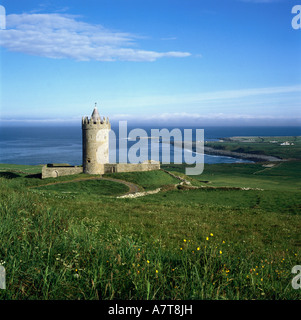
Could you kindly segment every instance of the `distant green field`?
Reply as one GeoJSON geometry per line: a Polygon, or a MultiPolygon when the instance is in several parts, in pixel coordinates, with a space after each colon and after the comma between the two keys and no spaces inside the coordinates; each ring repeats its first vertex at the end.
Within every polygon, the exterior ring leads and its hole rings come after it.
{"type": "MultiPolygon", "coordinates": [[[[214,164],[205,164],[203,174],[191,177],[201,182],[207,182],[202,185],[213,186],[225,186],[238,187],[261,188],[269,190],[297,191],[301,191],[301,161],[292,161],[286,162],[275,163],[272,167],[267,167],[267,163],[254,163],[214,164]]],[[[169,165],[162,165],[162,168],[172,171],[178,171],[184,173],[187,165],[178,165],[173,164],[169,165]]]]}
{"type": "Polygon", "coordinates": [[[180,181],[162,170],[158,171],[109,174],[105,176],[135,183],[145,190],[151,190],[165,186],[161,192],[137,198],[116,198],[129,190],[124,184],[111,181],[97,180],[82,180],[95,178],[85,174],[40,180],[41,166],[0,165],[0,264],[5,266],[7,278],[6,290],[0,290],[0,299],[204,299],[265,299],[269,300],[300,299],[300,290],[294,290],[291,285],[293,265],[300,265],[301,249],[301,210],[300,161],[285,161],[268,168],[265,163],[205,165],[202,175],[188,177],[184,175],[186,165],[165,165],[161,167],[190,181],[192,186],[201,187],[197,189],[188,186],[178,186],[180,181]]]}
{"type": "Polygon", "coordinates": [[[179,181],[171,176],[162,171],[149,171],[147,172],[122,173],[108,174],[104,175],[104,177],[113,177],[119,179],[128,181],[137,184],[141,186],[146,190],[150,190],[155,189],[164,185],[174,184],[179,183],[179,181]]]}
{"type": "Polygon", "coordinates": [[[38,187],[37,186],[36,190],[48,191],[52,191],[58,193],[69,193],[74,195],[83,196],[95,195],[99,196],[104,195],[110,196],[111,195],[117,195],[126,193],[129,189],[128,187],[122,184],[116,182],[103,180],[86,180],[88,181],[83,181],[64,183],[55,184],[38,187]]]}
{"type": "Polygon", "coordinates": [[[279,157],[285,159],[292,158],[297,159],[301,159],[301,139],[300,135],[295,137],[240,137],[224,138],[222,142],[216,141],[211,141],[206,143],[206,146],[215,148],[217,149],[243,153],[259,154],[279,157]],[[280,145],[285,142],[291,143],[289,145],[280,145]]]}
{"type": "Polygon", "coordinates": [[[6,164],[0,164],[0,173],[3,172],[11,172],[16,174],[20,173],[27,174],[32,174],[41,173],[41,170],[43,165],[32,166],[30,165],[24,165],[6,164]]]}

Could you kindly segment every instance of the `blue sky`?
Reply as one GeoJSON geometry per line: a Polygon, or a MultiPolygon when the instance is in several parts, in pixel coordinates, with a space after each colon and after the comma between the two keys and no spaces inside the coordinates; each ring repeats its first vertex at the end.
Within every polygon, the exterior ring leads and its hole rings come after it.
{"type": "Polygon", "coordinates": [[[292,29],[292,8],[298,2],[286,0],[126,0],[72,0],[38,1],[0,0],[0,4],[6,8],[6,30],[0,30],[1,64],[1,97],[0,124],[31,123],[79,123],[82,116],[90,115],[96,101],[100,113],[114,120],[127,120],[140,123],[144,122],[169,125],[173,123],[208,125],[301,125],[301,29],[292,29]]]}

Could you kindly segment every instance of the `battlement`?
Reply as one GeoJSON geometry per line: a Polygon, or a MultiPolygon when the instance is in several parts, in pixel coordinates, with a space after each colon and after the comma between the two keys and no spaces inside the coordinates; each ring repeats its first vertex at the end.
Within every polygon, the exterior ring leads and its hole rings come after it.
{"type": "Polygon", "coordinates": [[[97,119],[89,118],[87,116],[82,118],[82,127],[85,128],[91,128],[95,126],[100,127],[106,129],[104,128],[108,128],[112,127],[110,125],[109,118],[103,117],[98,117],[97,119]]]}
{"type": "Polygon", "coordinates": [[[101,117],[98,111],[95,102],[95,107],[92,114],[90,118],[87,116],[82,118],[82,128],[85,129],[99,128],[100,129],[109,129],[111,128],[110,123],[108,117],[107,118],[103,117],[101,117]]]}

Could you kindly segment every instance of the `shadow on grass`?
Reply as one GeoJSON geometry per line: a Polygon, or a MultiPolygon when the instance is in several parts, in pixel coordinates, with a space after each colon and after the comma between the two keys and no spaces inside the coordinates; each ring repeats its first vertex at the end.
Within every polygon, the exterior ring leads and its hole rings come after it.
{"type": "Polygon", "coordinates": [[[42,178],[42,174],[41,173],[37,173],[35,174],[31,174],[24,177],[26,178],[30,178],[41,179],[42,178]]]}
{"type": "Polygon", "coordinates": [[[1,177],[7,179],[12,179],[21,177],[20,175],[13,172],[0,172],[0,179],[1,177]]]}

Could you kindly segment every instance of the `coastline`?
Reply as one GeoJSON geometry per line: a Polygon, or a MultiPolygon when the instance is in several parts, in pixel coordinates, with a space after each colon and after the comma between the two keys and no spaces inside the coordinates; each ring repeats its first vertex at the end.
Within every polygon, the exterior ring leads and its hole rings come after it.
{"type": "MultiPolygon", "coordinates": [[[[277,162],[281,161],[285,161],[284,159],[278,158],[277,157],[264,155],[247,153],[234,152],[232,151],[215,149],[211,147],[208,147],[204,146],[204,154],[210,155],[214,155],[225,156],[236,158],[248,160],[256,162],[266,162],[266,161],[270,162],[277,161],[277,162]]],[[[177,147],[183,147],[183,142],[172,141],[171,144],[177,147]]],[[[192,142],[192,146],[195,147],[196,142],[192,142]]]]}
{"type": "Polygon", "coordinates": [[[218,155],[229,156],[234,158],[238,158],[242,159],[249,160],[256,162],[260,162],[269,161],[269,162],[276,161],[283,161],[285,160],[272,156],[262,155],[256,154],[244,153],[234,152],[226,150],[221,150],[215,149],[211,147],[206,147],[205,145],[204,149],[204,153],[210,155],[218,155]]]}

